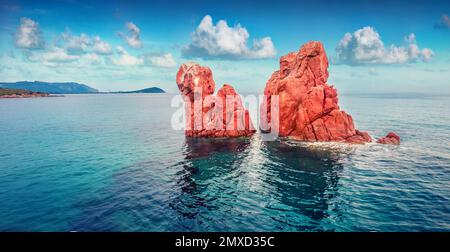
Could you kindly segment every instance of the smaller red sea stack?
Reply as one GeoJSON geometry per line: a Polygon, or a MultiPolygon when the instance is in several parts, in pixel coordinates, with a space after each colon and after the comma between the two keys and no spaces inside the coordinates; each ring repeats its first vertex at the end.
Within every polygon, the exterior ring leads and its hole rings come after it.
{"type": "Polygon", "coordinates": [[[386,137],[381,138],[377,140],[377,143],[384,144],[388,144],[399,145],[400,143],[400,137],[396,134],[393,132],[389,132],[386,137]]]}
{"type": "Polygon", "coordinates": [[[195,63],[186,63],[181,66],[176,77],[176,82],[180,92],[185,99],[186,117],[186,128],[185,132],[186,136],[195,137],[235,137],[250,136],[256,131],[251,122],[248,110],[245,109],[239,96],[231,85],[225,84],[221,87],[216,95],[214,95],[215,87],[215,83],[210,68],[201,66],[195,63]],[[195,94],[201,91],[201,96],[195,94]],[[198,110],[195,104],[201,106],[198,110]]]}

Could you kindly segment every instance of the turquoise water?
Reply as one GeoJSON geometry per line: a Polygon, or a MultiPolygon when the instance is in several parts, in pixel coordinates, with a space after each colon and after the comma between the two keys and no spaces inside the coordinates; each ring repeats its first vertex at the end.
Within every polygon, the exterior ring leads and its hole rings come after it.
{"type": "Polygon", "coordinates": [[[450,97],[402,96],[341,96],[341,106],[353,116],[358,127],[376,137],[384,135],[392,129],[403,138],[401,146],[326,144],[308,144],[285,140],[262,142],[259,133],[249,139],[186,139],[182,131],[171,130],[170,119],[175,108],[170,108],[171,94],[122,94],[118,95],[70,95],[60,98],[0,99],[0,231],[450,231],[450,97]]]}

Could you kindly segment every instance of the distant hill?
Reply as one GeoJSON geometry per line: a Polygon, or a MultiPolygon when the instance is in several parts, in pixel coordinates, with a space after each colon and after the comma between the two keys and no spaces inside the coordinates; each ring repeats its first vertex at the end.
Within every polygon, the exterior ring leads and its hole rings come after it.
{"type": "Polygon", "coordinates": [[[18,89],[22,89],[31,91],[36,92],[48,93],[53,94],[69,94],[90,93],[98,93],[98,90],[93,88],[86,85],[73,82],[69,82],[55,83],[36,81],[32,82],[26,81],[18,81],[20,82],[8,83],[0,82],[0,88],[18,89]]]}
{"type": "Polygon", "coordinates": [[[157,87],[152,87],[148,88],[139,90],[131,91],[121,91],[115,93],[164,93],[166,92],[162,89],[157,87]]]}

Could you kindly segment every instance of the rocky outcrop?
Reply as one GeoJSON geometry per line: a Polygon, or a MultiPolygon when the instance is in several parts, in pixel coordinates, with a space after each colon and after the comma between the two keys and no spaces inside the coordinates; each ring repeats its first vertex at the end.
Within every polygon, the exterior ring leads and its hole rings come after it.
{"type": "Polygon", "coordinates": [[[215,87],[215,83],[213,79],[212,72],[208,67],[204,67],[194,63],[188,63],[182,65],[177,73],[176,82],[181,93],[185,100],[186,116],[186,128],[185,132],[187,136],[218,137],[233,137],[250,136],[256,131],[253,126],[248,111],[244,108],[240,97],[231,85],[225,84],[219,90],[216,96],[214,95],[215,87]]]}
{"type": "Polygon", "coordinates": [[[0,98],[25,98],[42,97],[50,97],[50,95],[49,94],[37,93],[32,93],[30,94],[18,94],[4,95],[0,95],[0,98]]]}
{"type": "Polygon", "coordinates": [[[399,145],[400,143],[400,138],[396,133],[392,132],[391,132],[387,134],[388,135],[384,137],[377,140],[377,143],[384,144],[388,144],[399,145]]]}
{"type": "Polygon", "coordinates": [[[328,74],[328,60],[323,45],[319,42],[308,42],[297,52],[293,52],[281,57],[280,62],[280,69],[274,72],[268,81],[265,88],[264,93],[267,98],[263,103],[262,109],[268,111],[267,121],[261,121],[261,125],[267,125],[271,120],[271,96],[278,95],[279,101],[279,136],[286,136],[305,141],[335,141],[355,143],[360,143],[371,142],[372,140],[368,133],[356,130],[351,116],[339,109],[338,102],[337,91],[334,87],[327,84],[328,74]]]}
{"type": "Polygon", "coordinates": [[[51,95],[47,93],[38,92],[28,91],[30,90],[17,89],[13,89],[1,88],[0,86],[0,98],[24,98],[43,97],[50,97],[51,95]]]}

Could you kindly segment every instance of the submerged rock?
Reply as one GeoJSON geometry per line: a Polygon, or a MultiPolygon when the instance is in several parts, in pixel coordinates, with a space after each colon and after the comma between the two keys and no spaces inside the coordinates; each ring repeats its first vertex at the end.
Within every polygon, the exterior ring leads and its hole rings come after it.
{"type": "Polygon", "coordinates": [[[384,144],[388,144],[399,145],[400,143],[400,138],[396,133],[392,132],[390,132],[384,137],[377,140],[377,143],[384,144]]]}
{"type": "Polygon", "coordinates": [[[194,63],[188,63],[182,65],[177,73],[176,82],[181,93],[185,99],[186,117],[186,128],[185,132],[187,136],[218,137],[231,137],[250,136],[256,131],[251,122],[248,110],[244,108],[240,97],[231,85],[225,83],[219,90],[216,96],[214,95],[215,87],[215,83],[213,79],[212,72],[208,67],[204,67],[194,63]]]}
{"type": "Polygon", "coordinates": [[[278,95],[279,101],[279,135],[293,138],[304,141],[334,141],[354,143],[360,143],[371,142],[372,140],[368,133],[357,130],[354,125],[352,117],[340,109],[338,103],[337,91],[334,87],[327,84],[328,74],[328,60],[322,43],[318,42],[308,42],[297,52],[293,52],[281,57],[280,62],[280,69],[274,72],[266,85],[264,92],[267,98],[261,109],[267,109],[268,117],[267,121],[261,121],[261,125],[269,125],[271,118],[271,96],[278,95]]]}

